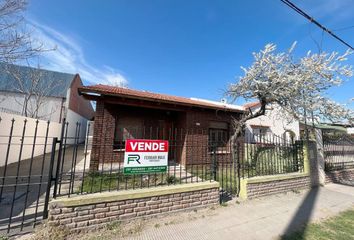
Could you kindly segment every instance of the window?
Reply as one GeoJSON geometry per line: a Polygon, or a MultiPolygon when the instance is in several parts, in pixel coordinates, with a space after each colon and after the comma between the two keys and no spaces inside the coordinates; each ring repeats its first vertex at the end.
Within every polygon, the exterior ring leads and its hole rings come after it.
{"type": "Polygon", "coordinates": [[[269,131],[269,128],[254,128],[253,130],[253,134],[256,135],[258,135],[262,137],[265,137],[269,131]]]}
{"type": "Polygon", "coordinates": [[[124,150],[125,148],[125,141],[128,139],[135,139],[142,138],[143,132],[143,127],[142,121],[140,118],[128,117],[122,117],[118,118],[117,116],[116,121],[114,136],[114,150],[124,150]]]}
{"type": "Polygon", "coordinates": [[[227,142],[228,138],[228,131],[223,129],[209,129],[209,139],[212,145],[213,143],[214,145],[215,146],[225,146],[227,142]]]}
{"type": "Polygon", "coordinates": [[[265,126],[252,126],[252,130],[253,136],[255,142],[260,142],[264,141],[267,136],[271,133],[270,128],[265,126]]]}
{"type": "Polygon", "coordinates": [[[209,127],[209,141],[210,147],[216,147],[218,151],[222,151],[224,146],[225,147],[226,147],[229,137],[229,133],[228,124],[224,122],[210,122],[209,127]]]}

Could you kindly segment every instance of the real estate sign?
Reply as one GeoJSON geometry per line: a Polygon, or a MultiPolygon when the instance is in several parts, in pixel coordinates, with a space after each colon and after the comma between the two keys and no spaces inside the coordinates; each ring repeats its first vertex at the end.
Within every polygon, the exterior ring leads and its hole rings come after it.
{"type": "Polygon", "coordinates": [[[168,155],[168,141],[162,140],[156,140],[128,139],[125,144],[124,167],[124,174],[138,174],[159,173],[167,171],[168,155]]]}

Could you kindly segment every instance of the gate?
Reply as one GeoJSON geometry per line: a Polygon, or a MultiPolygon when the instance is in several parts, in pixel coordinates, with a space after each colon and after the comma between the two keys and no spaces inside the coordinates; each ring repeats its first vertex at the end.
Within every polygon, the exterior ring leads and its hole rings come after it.
{"type": "Polygon", "coordinates": [[[220,202],[224,202],[230,200],[238,195],[239,191],[239,178],[240,176],[239,171],[240,167],[239,162],[242,147],[242,143],[238,142],[233,145],[230,145],[226,147],[217,147],[215,143],[211,152],[212,160],[211,164],[212,178],[215,181],[219,182],[220,186],[220,202]]]}
{"type": "MultiPolygon", "coordinates": [[[[1,152],[0,159],[1,161],[0,174],[0,236],[5,235],[14,235],[23,232],[31,231],[42,219],[46,218],[49,198],[51,189],[52,175],[55,159],[55,153],[58,141],[56,138],[50,136],[50,132],[51,127],[49,122],[39,121],[32,121],[25,120],[16,122],[13,118],[9,126],[9,135],[0,135],[0,146],[1,152]]],[[[59,130],[61,125],[58,124],[59,130]]]]}
{"type": "Polygon", "coordinates": [[[354,168],[354,137],[347,134],[339,134],[334,135],[324,135],[323,138],[324,148],[325,164],[325,168],[326,172],[346,169],[354,168]]]}

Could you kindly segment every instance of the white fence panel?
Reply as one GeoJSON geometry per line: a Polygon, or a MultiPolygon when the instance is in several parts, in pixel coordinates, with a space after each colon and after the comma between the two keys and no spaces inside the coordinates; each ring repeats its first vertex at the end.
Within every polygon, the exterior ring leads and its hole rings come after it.
{"type": "Polygon", "coordinates": [[[38,156],[43,154],[44,150],[47,132],[48,127],[48,135],[46,153],[51,151],[52,138],[56,137],[60,138],[61,128],[62,124],[55,122],[50,122],[49,126],[47,121],[33,119],[17,115],[5,113],[0,114],[1,119],[0,124],[0,167],[5,165],[7,160],[7,164],[16,162],[20,160],[29,159],[29,158],[38,156]],[[10,148],[8,146],[9,140],[11,133],[11,128],[13,120],[14,120],[12,136],[10,148]]]}

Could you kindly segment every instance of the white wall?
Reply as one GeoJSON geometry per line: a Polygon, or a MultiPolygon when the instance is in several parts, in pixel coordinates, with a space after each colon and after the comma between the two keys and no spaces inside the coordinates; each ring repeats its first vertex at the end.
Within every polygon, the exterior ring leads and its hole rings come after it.
{"type": "MultiPolygon", "coordinates": [[[[19,93],[5,92],[0,92],[0,112],[4,112],[17,114],[21,114],[22,112],[24,99],[24,95],[19,93]]],[[[60,115],[62,104],[63,99],[54,97],[47,97],[43,103],[42,107],[39,109],[38,118],[51,121],[60,122],[60,115]]],[[[30,102],[28,108],[34,110],[35,102],[34,100],[30,102]]]]}
{"type": "MultiPolygon", "coordinates": [[[[76,129],[77,129],[76,123],[80,123],[79,140],[80,138],[79,142],[85,142],[87,124],[88,120],[82,116],[73,111],[67,108],[66,121],[68,124],[68,132],[67,134],[68,138],[74,138],[76,133],[76,129]]],[[[72,143],[73,143],[73,141],[69,142],[72,143]]]]}
{"type": "MultiPolygon", "coordinates": [[[[21,144],[21,140],[24,126],[24,120],[27,119],[26,127],[24,137],[22,154],[21,159],[22,160],[31,158],[33,148],[33,144],[36,126],[36,119],[10,114],[0,112],[1,121],[0,122],[0,166],[4,166],[5,164],[10,132],[12,123],[11,119],[15,119],[14,125],[13,129],[12,140],[9,153],[8,164],[11,163],[19,161],[19,156],[21,144]]],[[[37,136],[35,144],[34,153],[34,157],[44,154],[43,153],[47,128],[47,121],[39,120],[38,125],[37,132],[37,136]]],[[[48,145],[46,148],[46,153],[51,152],[51,147],[52,141],[54,137],[60,137],[61,128],[61,124],[56,122],[52,122],[49,124],[48,139],[48,145]]]]}
{"type": "Polygon", "coordinates": [[[353,135],[354,135],[354,127],[349,127],[351,128],[347,128],[347,133],[353,135]]]}
{"type": "MultiPolygon", "coordinates": [[[[296,137],[296,139],[299,139],[300,133],[299,126],[299,122],[293,118],[291,117],[277,106],[273,106],[272,105],[271,110],[266,110],[266,114],[263,116],[258,117],[247,121],[246,124],[246,131],[253,133],[253,131],[251,125],[268,126],[270,130],[271,134],[275,134],[275,135],[283,137],[285,131],[289,130],[295,133],[296,137]]],[[[259,109],[255,108],[257,109],[252,109],[252,111],[256,111],[259,109]]]]}

